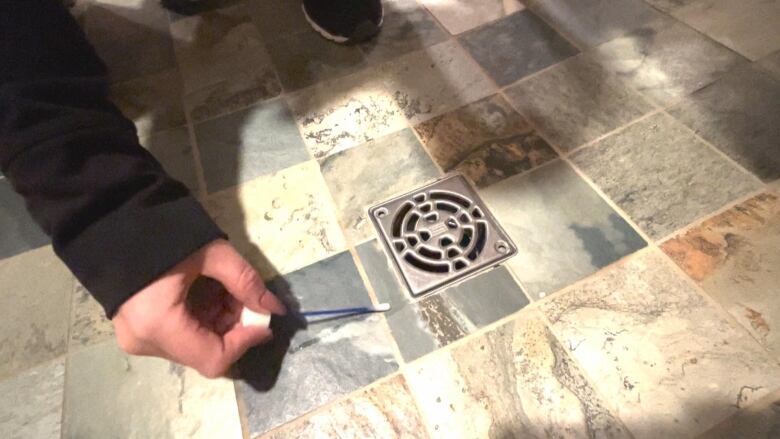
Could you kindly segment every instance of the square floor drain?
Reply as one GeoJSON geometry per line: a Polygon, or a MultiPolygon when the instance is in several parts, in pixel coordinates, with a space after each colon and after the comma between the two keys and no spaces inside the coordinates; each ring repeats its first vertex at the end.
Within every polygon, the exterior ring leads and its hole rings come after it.
{"type": "Polygon", "coordinates": [[[433,291],[492,267],[516,254],[517,249],[464,177],[456,174],[439,180],[431,184],[370,208],[369,215],[394,263],[412,295],[416,296],[433,291]]]}

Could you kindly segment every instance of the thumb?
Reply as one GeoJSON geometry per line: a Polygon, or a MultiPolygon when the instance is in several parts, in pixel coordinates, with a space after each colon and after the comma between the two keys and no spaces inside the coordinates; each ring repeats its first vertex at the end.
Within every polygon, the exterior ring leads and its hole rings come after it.
{"type": "Polygon", "coordinates": [[[249,309],[256,312],[269,312],[282,315],[286,314],[286,308],[273,293],[268,290],[259,274],[227,241],[219,240],[206,248],[203,255],[202,274],[218,281],[224,286],[227,291],[249,309]]]}

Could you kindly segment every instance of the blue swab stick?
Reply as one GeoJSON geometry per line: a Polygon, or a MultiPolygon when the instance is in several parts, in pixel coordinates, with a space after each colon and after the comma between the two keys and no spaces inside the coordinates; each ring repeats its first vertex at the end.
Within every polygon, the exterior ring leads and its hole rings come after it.
{"type": "Polygon", "coordinates": [[[327,310],[305,311],[299,314],[305,317],[324,316],[328,315],[351,314],[358,314],[380,312],[384,312],[390,310],[390,305],[387,303],[382,303],[374,307],[362,307],[344,308],[327,310]]]}

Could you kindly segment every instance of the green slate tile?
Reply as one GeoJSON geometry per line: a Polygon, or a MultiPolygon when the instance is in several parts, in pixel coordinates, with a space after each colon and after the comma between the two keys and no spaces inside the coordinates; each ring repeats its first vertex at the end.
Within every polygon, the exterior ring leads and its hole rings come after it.
{"type": "Polygon", "coordinates": [[[654,107],[616,76],[610,73],[590,54],[582,54],[565,61],[533,77],[521,82],[507,89],[507,97],[549,140],[564,150],[570,150],[595,139],[652,111],[654,107]]]}
{"type": "MultiPolygon", "coordinates": [[[[276,329],[274,342],[249,351],[237,366],[241,376],[236,389],[245,409],[250,437],[254,437],[300,416],[337,398],[369,384],[393,372],[398,368],[392,348],[392,340],[384,324],[382,315],[375,314],[341,318],[310,318],[305,326],[292,315],[272,325],[276,329]]],[[[268,287],[288,303],[288,309],[300,311],[366,306],[372,303],[350,253],[345,252],[268,282],[268,287]]]]}
{"type": "Polygon", "coordinates": [[[528,173],[512,177],[481,191],[481,195],[518,248],[518,254],[508,261],[507,265],[519,280],[531,298],[538,299],[555,292],[568,285],[645,246],[644,240],[594,191],[564,162],[558,160],[528,173]]]}
{"type": "Polygon", "coordinates": [[[767,183],[780,177],[780,104],[780,79],[774,78],[757,66],[751,65],[733,71],[708,87],[698,91],[671,109],[671,114],[748,170],[767,183]]]}
{"type": "Polygon", "coordinates": [[[588,147],[574,153],[571,159],[579,167],[621,208],[653,239],[660,239],[672,232],[691,223],[697,218],[719,209],[723,205],[760,187],[755,179],[723,158],[668,115],[659,113],[632,125],[588,147]]]}

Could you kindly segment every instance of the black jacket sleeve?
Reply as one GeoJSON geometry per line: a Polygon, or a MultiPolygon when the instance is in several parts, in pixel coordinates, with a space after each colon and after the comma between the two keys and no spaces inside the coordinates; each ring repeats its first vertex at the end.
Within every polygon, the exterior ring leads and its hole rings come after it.
{"type": "Polygon", "coordinates": [[[106,69],[86,40],[76,22],[57,0],[0,0],[0,168],[18,193],[22,195],[33,218],[52,239],[54,250],[79,280],[102,305],[110,319],[126,299],[177,263],[207,243],[224,235],[182,184],[171,179],[153,157],[140,146],[134,126],[108,101],[109,87],[106,69]]]}

